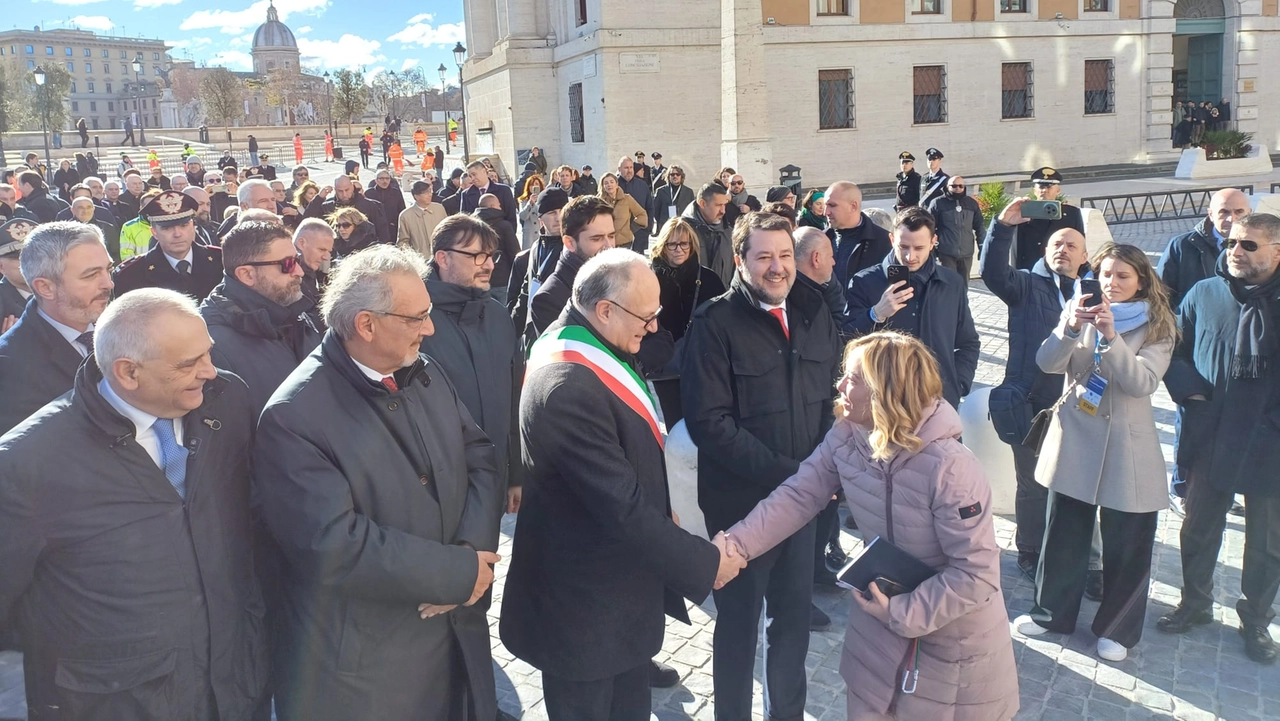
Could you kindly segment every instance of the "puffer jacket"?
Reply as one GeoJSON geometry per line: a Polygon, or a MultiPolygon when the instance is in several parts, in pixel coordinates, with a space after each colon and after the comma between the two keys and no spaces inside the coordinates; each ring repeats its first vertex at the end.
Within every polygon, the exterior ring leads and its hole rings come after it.
{"type": "Polygon", "coordinates": [[[899,719],[939,721],[1000,721],[1014,717],[1019,707],[1018,678],[1000,581],[1000,550],[994,534],[990,488],[978,459],[958,441],[962,429],[958,413],[940,398],[915,431],[924,444],[919,452],[900,451],[887,461],[873,461],[866,433],[847,420],[838,421],[796,472],[727,533],[748,560],[765,552],[818,515],[838,489],[844,489],[851,513],[866,538],[882,537],[936,570],[937,574],[910,593],[890,598],[888,626],[866,613],[852,600],[841,665],[852,713],[892,714],[899,719]],[[919,674],[914,695],[901,693],[902,671],[912,651],[912,639],[919,639],[919,674]]]}
{"type": "Polygon", "coordinates": [[[1176,236],[1170,240],[1159,261],[1157,272],[1169,291],[1169,299],[1172,309],[1176,311],[1184,295],[1198,282],[1215,275],[1215,266],[1221,251],[1217,244],[1214,227],[1209,219],[1205,219],[1189,232],[1176,236]]]}

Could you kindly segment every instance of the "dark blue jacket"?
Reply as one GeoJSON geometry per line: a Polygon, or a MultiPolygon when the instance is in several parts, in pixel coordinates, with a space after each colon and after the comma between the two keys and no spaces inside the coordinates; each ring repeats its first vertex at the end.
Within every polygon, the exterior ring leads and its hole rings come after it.
{"type": "Polygon", "coordinates": [[[1065,305],[1055,277],[1041,258],[1030,271],[1017,269],[1010,265],[1010,250],[1016,236],[1016,228],[993,220],[981,255],[980,274],[988,289],[1008,305],[1008,355],[1003,383],[990,393],[990,413],[997,432],[1006,443],[1020,443],[1029,430],[1034,413],[1053,404],[1062,393],[1063,379],[1061,374],[1045,374],[1036,363],[1036,352],[1060,320],[1065,305]]]}
{"type": "MultiPolygon", "coordinates": [[[[965,283],[956,272],[938,265],[931,257],[932,273],[922,280],[913,277],[911,283],[919,300],[918,336],[938,360],[942,378],[944,398],[954,407],[958,408],[960,399],[970,391],[978,362],[981,344],[970,310],[965,283]]],[[[881,264],[861,271],[851,280],[846,296],[849,312],[846,328],[856,336],[887,329],[911,332],[918,326],[907,317],[909,306],[881,323],[873,323],[868,312],[878,303],[889,284],[887,276],[888,267],[897,261],[891,252],[881,264]]]]}
{"type": "Polygon", "coordinates": [[[1197,282],[1215,275],[1215,268],[1220,252],[1211,222],[1207,218],[1190,231],[1172,238],[1160,258],[1157,272],[1167,287],[1172,308],[1176,312],[1183,297],[1197,282]]]}
{"type": "Polygon", "coordinates": [[[863,212],[860,224],[854,228],[840,229],[829,228],[824,232],[832,241],[835,258],[835,275],[841,286],[847,290],[850,279],[860,271],[875,265],[891,250],[892,246],[889,233],[875,223],[863,212]]]}
{"type": "Polygon", "coordinates": [[[37,303],[33,296],[27,303],[17,323],[0,338],[0,414],[0,434],[7,432],[48,403],[70,390],[73,385],[76,373],[83,360],[77,349],[39,314],[37,303]]]}

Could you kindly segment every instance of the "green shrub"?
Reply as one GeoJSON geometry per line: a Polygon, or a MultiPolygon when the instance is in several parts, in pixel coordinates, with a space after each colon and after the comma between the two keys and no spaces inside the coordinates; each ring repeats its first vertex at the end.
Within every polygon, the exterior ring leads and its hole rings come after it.
{"type": "Polygon", "coordinates": [[[976,199],[983,214],[984,225],[989,225],[992,220],[1014,199],[1006,193],[1003,182],[989,182],[980,184],[976,199]]]}
{"type": "Polygon", "coordinates": [[[1205,151],[1208,159],[1222,159],[1241,158],[1246,156],[1252,148],[1251,141],[1254,137],[1253,133],[1244,132],[1236,130],[1217,130],[1205,132],[1201,140],[1201,146],[1205,151]]]}

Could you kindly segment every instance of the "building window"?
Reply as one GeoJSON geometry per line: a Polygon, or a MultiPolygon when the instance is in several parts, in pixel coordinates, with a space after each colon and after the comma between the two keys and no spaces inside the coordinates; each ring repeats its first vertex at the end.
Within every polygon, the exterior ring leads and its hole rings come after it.
{"type": "Polygon", "coordinates": [[[114,93],[113,92],[112,82],[108,81],[105,84],[105,92],[108,94],[114,93]]]}
{"type": "Polygon", "coordinates": [[[86,57],[91,57],[91,52],[92,52],[90,48],[84,48],[83,51],[83,56],[86,57]]]}
{"type": "Polygon", "coordinates": [[[151,98],[151,107],[154,111],[157,107],[157,102],[155,98],[151,98]]]}
{"type": "Polygon", "coordinates": [[[68,72],[75,72],[74,62],[72,61],[66,61],[65,65],[68,72]]]}
{"type": "Polygon", "coordinates": [[[1033,117],[1033,72],[1031,62],[1002,63],[1002,119],[1028,118],[1033,117]]]}
{"type": "Polygon", "coordinates": [[[917,14],[940,14],[942,11],[942,0],[916,0],[912,11],[917,14]]]}
{"type": "Polygon", "coordinates": [[[818,16],[843,16],[848,15],[848,4],[847,0],[818,0],[817,9],[818,16]]]}
{"type": "Polygon", "coordinates": [[[51,46],[46,46],[45,51],[46,56],[53,56],[54,54],[54,48],[51,46]]]}
{"type": "Polygon", "coordinates": [[[108,121],[108,127],[113,128],[117,126],[117,116],[109,116],[108,121]]]}
{"type": "Polygon", "coordinates": [[[1028,0],[1001,0],[1000,5],[1001,12],[1010,13],[1024,13],[1028,12],[1028,0]]]}
{"type": "Polygon", "coordinates": [[[91,121],[92,127],[95,131],[100,129],[100,121],[98,117],[93,117],[91,121]]]}
{"type": "Polygon", "coordinates": [[[93,67],[91,62],[84,62],[84,71],[87,75],[93,73],[93,67]]]}
{"type": "Polygon", "coordinates": [[[575,8],[575,22],[576,26],[581,26],[587,24],[587,0],[577,0],[574,4],[575,8]]]}
{"type": "Polygon", "coordinates": [[[93,80],[87,80],[87,93],[95,93],[95,84],[93,80]]]}
{"type": "Polygon", "coordinates": [[[34,47],[31,45],[27,45],[25,48],[25,52],[29,55],[34,54],[34,47]]]}
{"type": "Polygon", "coordinates": [[[1089,12],[1108,12],[1110,9],[1110,0],[1084,0],[1084,11],[1089,12]]]}
{"type": "Polygon", "coordinates": [[[153,52],[153,60],[157,61],[160,60],[160,53],[158,52],[153,52]]]}
{"type": "Polygon", "coordinates": [[[96,101],[91,101],[89,105],[90,105],[90,111],[92,112],[96,112],[97,110],[97,105],[96,101]]]}
{"type": "Polygon", "coordinates": [[[69,47],[68,47],[66,48],[65,49],[65,56],[69,57],[73,57],[73,48],[69,47]]]}
{"type": "Polygon", "coordinates": [[[74,94],[78,92],[77,87],[77,82],[73,79],[70,84],[70,92],[74,94]]]}
{"type": "MultiPolygon", "coordinates": [[[[108,111],[110,112],[114,112],[115,110],[113,101],[108,101],[107,106],[108,111]]],[[[113,120],[112,125],[114,125],[114,121],[113,120]]]]}
{"type": "Polygon", "coordinates": [[[75,101],[71,101],[71,109],[74,113],[79,111],[79,103],[75,101]]]}
{"type": "Polygon", "coordinates": [[[585,127],[583,93],[582,83],[574,83],[569,85],[569,114],[571,137],[571,143],[585,143],[585,127]]]}
{"type": "Polygon", "coordinates": [[[914,124],[945,123],[947,119],[946,75],[945,66],[922,66],[913,68],[914,124]]]}
{"type": "Polygon", "coordinates": [[[29,70],[34,70],[36,66],[35,62],[34,61],[29,59],[27,62],[27,66],[29,70]]]}
{"type": "Polygon", "coordinates": [[[121,74],[126,76],[129,72],[129,67],[127,63],[121,63],[121,74]]]}
{"type": "Polygon", "coordinates": [[[109,59],[110,55],[109,54],[109,49],[104,49],[100,52],[102,52],[102,58],[107,59],[109,59]]]}
{"type": "Polygon", "coordinates": [[[1085,60],[1085,114],[1108,114],[1114,112],[1114,60],[1085,60]]]}
{"type": "Polygon", "coordinates": [[[856,127],[854,109],[854,83],[852,70],[845,69],[841,70],[819,70],[819,129],[840,129],[856,127]]]}

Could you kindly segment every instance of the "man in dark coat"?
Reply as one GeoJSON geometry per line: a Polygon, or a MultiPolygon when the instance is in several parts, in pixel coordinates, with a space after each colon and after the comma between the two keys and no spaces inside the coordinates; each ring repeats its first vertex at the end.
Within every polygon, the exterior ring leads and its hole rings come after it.
{"type": "MultiPolygon", "coordinates": [[[[364,193],[366,198],[381,204],[385,222],[390,226],[384,230],[389,238],[397,238],[397,226],[400,215],[406,208],[404,194],[399,184],[394,179],[389,170],[383,169],[378,171],[373,181],[364,193]]],[[[379,237],[383,236],[383,230],[379,229],[379,237]]]]}
{"type": "Polygon", "coordinates": [[[660,291],[657,279],[642,258],[624,249],[606,250],[585,265],[573,289],[574,300],[533,348],[519,415],[527,477],[504,594],[499,633],[507,650],[542,671],[544,702],[551,719],[640,719],[650,717],[650,658],[662,648],[665,614],[688,623],[685,599],[701,602],[716,582],[722,559],[716,546],[680,529],[672,517],[656,403],[640,379],[635,356],[644,337],[657,327],[660,291]]]}
{"type": "Polygon", "coordinates": [[[896,175],[896,202],[894,207],[895,211],[900,211],[908,207],[919,204],[922,180],[920,174],[914,170],[915,156],[908,151],[904,151],[899,155],[901,171],[896,175]]]}
{"type": "MultiPolygon", "coordinates": [[[[729,292],[700,306],[688,332],[681,375],[681,397],[689,434],[698,449],[698,500],[711,536],[734,525],[792,474],[817,446],[833,423],[832,404],[841,348],[831,314],[821,295],[795,282],[794,248],[788,220],[772,214],[750,213],[735,226],[733,238],[737,271],[729,292]]],[[[751,718],[753,673],[762,603],[768,619],[765,675],[769,678],[764,709],[772,718],[802,718],[807,684],[805,663],[810,629],[816,523],[811,523],[750,563],[739,577],[714,594],[718,613],[714,635],[713,675],[717,718],[742,719],[751,718]]]]}
{"type": "Polygon", "coordinates": [[[112,296],[111,262],[98,228],[73,221],[61,221],[39,226],[27,235],[20,261],[22,274],[33,291],[33,300],[28,302],[16,324],[0,338],[0,433],[5,433],[46,404],[71,389],[77,368],[92,350],[92,335],[95,323],[112,296]]]}
{"type": "Polygon", "coordinates": [[[142,214],[150,224],[153,246],[145,255],[133,256],[114,271],[115,293],[117,297],[137,288],[154,287],[165,288],[189,295],[198,302],[204,299],[223,279],[222,250],[217,247],[195,245],[196,231],[194,220],[197,204],[193,198],[177,191],[166,191],[153,198],[143,209],[142,214]]]}
{"type": "Polygon", "coordinates": [[[583,165],[581,169],[581,173],[575,184],[577,187],[577,193],[570,196],[577,197],[577,195],[594,195],[598,194],[599,188],[597,179],[592,174],[593,170],[591,165],[583,165]]]}
{"type": "MultiPolygon", "coordinates": [[[[1018,228],[1016,250],[1015,267],[1026,270],[1032,269],[1044,255],[1048,239],[1059,230],[1070,227],[1083,235],[1085,231],[1082,213],[1078,207],[1062,202],[1061,209],[1061,217],[1055,220],[1034,218],[1018,228]]],[[[1042,167],[1032,173],[1033,198],[1037,200],[1057,200],[1061,194],[1062,175],[1052,167],[1042,167]]]]}
{"type": "Polygon", "coordinates": [[[516,255],[509,280],[506,306],[515,329],[521,334],[527,323],[530,298],[553,273],[557,265],[564,246],[564,240],[561,231],[560,212],[569,202],[568,194],[563,189],[553,188],[544,191],[539,197],[537,209],[539,218],[540,234],[532,246],[516,255]]]}
{"type": "Polygon", "coordinates": [[[67,203],[61,199],[48,193],[48,188],[40,174],[35,171],[30,170],[20,173],[17,177],[17,188],[23,194],[16,207],[30,213],[39,219],[42,224],[54,221],[60,211],[68,207],[67,203]]]}
{"type": "Polygon", "coordinates": [[[472,213],[472,217],[484,223],[494,231],[498,244],[494,251],[494,266],[492,274],[493,296],[501,303],[505,304],[507,289],[515,257],[520,250],[521,243],[515,227],[508,223],[496,195],[486,195],[481,198],[479,207],[472,213]]]}
{"type": "Polygon", "coordinates": [[[525,329],[525,339],[530,345],[558,318],[568,303],[576,275],[584,263],[602,251],[614,246],[615,232],[612,220],[612,208],[599,196],[581,196],[571,200],[561,213],[564,248],[550,277],[531,295],[529,319],[525,329]]]}
{"type": "Polygon", "coordinates": [[[523,469],[519,456],[518,413],[520,388],[524,377],[524,355],[517,341],[517,334],[501,304],[490,296],[490,279],[494,271],[492,256],[498,249],[498,238],[488,225],[472,217],[459,215],[444,219],[432,235],[432,269],[425,283],[433,302],[432,319],[435,333],[424,338],[420,350],[441,365],[472,417],[493,443],[501,491],[505,491],[501,507],[512,513],[519,510],[523,469]]]}
{"type": "Polygon", "coordinates": [[[441,367],[418,352],[423,337],[432,333],[431,300],[423,280],[427,264],[416,251],[377,244],[345,259],[335,272],[323,306],[329,330],[321,344],[278,389],[261,416],[255,442],[254,489],[261,516],[284,555],[284,626],[276,657],[279,687],[274,700],[280,721],[347,721],[351,719],[464,719],[493,720],[496,714],[496,691],[485,610],[477,604],[493,582],[501,498],[493,445],[477,426],[441,367]]]}
{"type": "Polygon", "coordinates": [[[966,192],[966,180],[960,176],[951,176],[948,180],[946,191],[942,197],[931,202],[926,209],[936,222],[938,240],[937,255],[940,265],[956,272],[962,280],[966,296],[975,253],[985,239],[985,228],[982,211],[976,200],[966,192]]]}
{"type": "Polygon", "coordinates": [[[848,329],[856,336],[887,329],[902,331],[921,339],[938,361],[945,399],[955,408],[971,388],[982,346],[968,304],[967,282],[953,271],[937,263],[935,254],[939,245],[932,216],[919,206],[910,206],[895,218],[894,249],[880,265],[860,271],[848,285],[848,329]],[[908,280],[889,285],[888,270],[894,264],[908,269],[908,280]]]}
{"type": "Polygon", "coordinates": [[[1045,374],[1036,363],[1036,352],[1058,323],[1067,301],[1075,294],[1076,281],[1088,258],[1083,235],[1069,227],[1056,232],[1046,246],[1041,260],[1030,271],[1010,266],[1010,250],[1027,219],[1020,214],[1023,199],[1014,199],[992,223],[981,255],[980,274],[988,289],[1008,306],[1009,350],[1003,382],[991,391],[989,402],[991,420],[1002,441],[1009,444],[1013,452],[1017,482],[1015,505],[1017,528],[1015,539],[1020,570],[1034,578],[1039,559],[1046,522],[1047,489],[1035,480],[1036,451],[1022,444],[1035,414],[1053,404],[1063,393],[1064,381],[1062,374],[1045,374]]]}
{"type": "MultiPolygon", "coordinates": [[[[647,217],[652,218],[654,214],[653,200],[651,182],[647,177],[641,177],[636,174],[636,163],[630,158],[624,157],[619,161],[618,170],[618,183],[620,188],[634,199],[645,211],[647,217]]],[[[633,219],[630,222],[634,237],[632,248],[642,251],[648,246],[650,232],[648,226],[640,226],[633,219]]]]}
{"type": "Polygon", "coordinates": [[[277,224],[251,220],[238,224],[223,240],[224,281],[204,299],[200,309],[215,343],[212,354],[215,365],[238,375],[249,387],[256,417],[276,389],[319,344],[322,333],[309,314],[315,305],[302,294],[303,271],[287,229],[277,224]]]}
{"type": "MultiPolygon", "coordinates": [[[[332,186],[323,188],[308,205],[304,212],[304,217],[325,219],[339,207],[351,206],[363,213],[374,226],[379,243],[394,244],[396,235],[393,230],[396,221],[388,222],[384,207],[377,201],[364,197],[359,188],[349,177],[342,175],[336,178],[332,186]],[[329,197],[331,191],[334,197],[329,197]]],[[[397,220],[399,216],[391,216],[397,220]]]]}
{"type": "Polygon", "coordinates": [[[935,199],[943,194],[949,175],[940,167],[944,154],[937,148],[931,147],[926,150],[926,158],[928,163],[929,171],[922,179],[922,187],[919,205],[926,206],[935,199]]]}
{"type": "Polygon", "coordinates": [[[24,219],[13,219],[0,224],[0,335],[8,331],[23,313],[32,294],[30,288],[21,272],[20,261],[20,254],[27,236],[37,225],[24,219]]]}
{"type": "Polygon", "coordinates": [[[838,181],[830,186],[825,193],[825,213],[830,223],[826,233],[833,245],[835,260],[835,276],[841,287],[847,290],[850,280],[860,271],[878,264],[891,250],[891,241],[888,232],[874,223],[866,214],[861,212],[862,194],[858,186],[850,181],[838,181]]]}
{"type": "Polygon", "coordinates": [[[731,238],[732,228],[724,219],[730,199],[727,189],[717,183],[710,183],[702,186],[699,190],[697,199],[688,205],[680,216],[691,224],[698,235],[701,252],[699,257],[702,264],[714,272],[728,288],[734,276],[734,257],[731,238]]]}
{"type": "Polygon", "coordinates": [[[666,222],[672,218],[679,217],[684,214],[689,205],[693,204],[695,199],[694,192],[684,183],[685,177],[684,170],[679,166],[670,166],[665,175],[666,182],[655,191],[654,202],[654,233],[660,233],[666,222]]]}
{"type": "Polygon", "coordinates": [[[489,180],[486,166],[481,161],[474,161],[467,166],[467,174],[471,180],[471,186],[461,191],[459,212],[470,214],[480,207],[480,198],[487,194],[497,196],[505,219],[510,223],[513,228],[518,227],[518,206],[511,188],[506,185],[489,180]]]}
{"type": "Polygon", "coordinates": [[[0,580],[0,620],[12,614],[27,642],[23,658],[30,718],[80,721],[93,719],[266,721],[272,708],[265,687],[268,652],[250,537],[249,469],[253,414],[247,390],[239,379],[219,372],[209,360],[210,338],[192,300],[174,292],[154,288],[123,298],[103,313],[94,341],[97,352],[78,371],[73,391],[45,407],[0,441],[0,554],[6,561],[0,580]]]}
{"type": "Polygon", "coordinates": [[[1180,340],[1165,378],[1171,396],[1185,411],[1177,463],[1188,471],[1188,495],[1180,539],[1183,574],[1182,600],[1177,608],[1157,621],[1158,629],[1177,634],[1213,621],[1214,574],[1228,512],[1237,492],[1245,495],[1245,544],[1240,597],[1235,606],[1247,656],[1258,663],[1274,663],[1278,650],[1267,629],[1275,615],[1272,607],[1280,581],[1280,551],[1274,543],[1280,518],[1280,489],[1275,482],[1276,467],[1280,466],[1280,428],[1276,422],[1277,399],[1280,395],[1280,345],[1275,336],[1280,314],[1280,216],[1256,212],[1234,222],[1215,276],[1192,286],[1179,307],[1180,340]]]}
{"type": "Polygon", "coordinates": [[[91,199],[83,196],[74,198],[69,209],[68,218],[87,224],[95,225],[102,233],[109,253],[114,260],[119,259],[120,249],[120,232],[119,227],[106,219],[112,215],[109,211],[103,210],[94,205],[91,199]]]}
{"type": "Polygon", "coordinates": [[[318,317],[318,307],[324,290],[328,284],[328,274],[336,236],[331,226],[318,218],[305,218],[293,233],[294,246],[297,252],[303,270],[302,293],[317,308],[312,313],[313,317],[318,317]]]}

